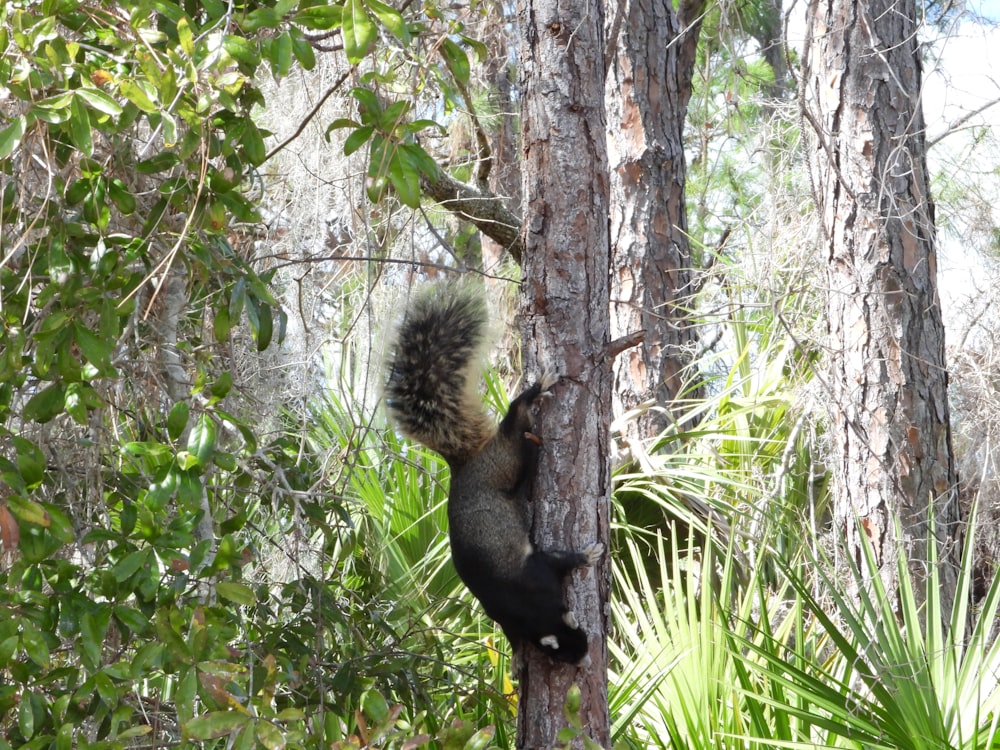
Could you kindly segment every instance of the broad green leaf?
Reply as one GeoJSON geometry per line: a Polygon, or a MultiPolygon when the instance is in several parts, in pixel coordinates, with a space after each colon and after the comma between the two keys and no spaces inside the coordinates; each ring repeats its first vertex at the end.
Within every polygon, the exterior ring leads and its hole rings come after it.
{"type": "Polygon", "coordinates": [[[176,27],[180,46],[186,55],[191,56],[194,51],[194,37],[187,17],[183,17],[177,22],[176,27]]]}
{"type": "Polygon", "coordinates": [[[238,36],[227,35],[223,42],[223,47],[235,60],[246,65],[252,69],[256,69],[260,62],[260,58],[259,51],[255,45],[246,39],[238,36]]]}
{"type": "Polygon", "coordinates": [[[213,418],[208,414],[202,414],[193,428],[189,436],[187,450],[198,459],[199,465],[206,466],[210,463],[215,448],[216,436],[216,428],[213,418]]]}
{"type": "Polygon", "coordinates": [[[367,14],[362,0],[345,0],[342,30],[345,52],[350,63],[357,65],[369,52],[377,35],[377,29],[367,14]]]}
{"type": "Polygon", "coordinates": [[[10,510],[19,520],[35,524],[42,527],[48,527],[51,522],[50,516],[44,506],[33,500],[15,495],[11,495],[6,498],[7,505],[10,510]]]}
{"type": "Polygon", "coordinates": [[[86,612],[81,619],[80,636],[81,655],[84,659],[86,666],[90,669],[96,669],[100,666],[104,640],[110,618],[110,613],[106,606],[102,606],[99,612],[86,612]]]}
{"type": "Polygon", "coordinates": [[[93,154],[93,144],[89,114],[79,98],[74,98],[71,103],[71,115],[69,123],[71,140],[78,150],[89,157],[93,154]]]}
{"type": "Polygon", "coordinates": [[[471,74],[471,70],[467,55],[460,45],[448,38],[444,38],[440,50],[444,58],[449,69],[458,81],[463,84],[468,84],[471,74]]]}
{"type": "Polygon", "coordinates": [[[128,189],[122,180],[115,178],[108,183],[108,194],[123,215],[131,215],[135,210],[137,205],[135,197],[128,189]]]}
{"type": "Polygon", "coordinates": [[[389,5],[378,0],[365,0],[365,4],[376,16],[383,25],[397,38],[406,43],[410,42],[411,36],[408,27],[399,11],[389,5]]]}
{"type": "Polygon", "coordinates": [[[108,94],[98,89],[88,88],[79,88],[74,93],[89,107],[95,110],[111,116],[119,116],[123,111],[122,107],[108,94]]]}
{"type": "Polygon", "coordinates": [[[228,339],[228,335],[231,329],[230,315],[228,307],[221,307],[215,311],[215,316],[213,322],[213,332],[216,342],[223,343],[228,339]]]}
{"type": "Polygon", "coordinates": [[[29,399],[23,410],[22,415],[25,420],[38,422],[44,424],[63,411],[65,404],[63,386],[59,383],[53,383],[29,399]]]}
{"type": "Polygon", "coordinates": [[[144,174],[152,174],[168,170],[179,164],[181,160],[177,154],[172,152],[162,152],[152,157],[139,162],[136,166],[138,172],[144,174]]]}
{"type": "Polygon", "coordinates": [[[236,604],[248,606],[256,605],[257,601],[256,596],[250,587],[244,584],[233,582],[221,581],[216,584],[216,590],[220,597],[236,604]]]}
{"type": "Polygon", "coordinates": [[[249,715],[234,711],[215,711],[196,717],[183,724],[182,729],[185,736],[197,740],[206,740],[222,738],[231,734],[250,723],[252,719],[249,715]]]}
{"type": "MultiPolygon", "coordinates": [[[[35,732],[35,718],[30,694],[23,696],[18,706],[17,719],[18,717],[18,728],[22,736],[27,739],[31,739],[35,732]]],[[[44,663],[35,662],[41,666],[48,667],[48,659],[46,658],[44,663]]]]}
{"type": "Polygon", "coordinates": [[[345,155],[351,155],[368,142],[374,130],[374,126],[365,126],[357,129],[350,134],[345,140],[343,150],[345,155]]]}
{"type": "Polygon", "coordinates": [[[366,123],[378,117],[382,110],[382,106],[375,93],[369,89],[362,87],[356,87],[351,90],[351,94],[359,103],[359,111],[362,116],[362,122],[366,123]]]}
{"type": "Polygon", "coordinates": [[[169,437],[173,440],[179,439],[187,425],[189,417],[190,408],[187,402],[178,401],[171,409],[166,422],[166,426],[169,437]]]}
{"type": "Polygon", "coordinates": [[[114,342],[108,341],[96,335],[82,324],[74,323],[74,337],[76,341],[87,360],[96,367],[101,375],[111,375],[114,371],[110,359],[113,352],[114,342]]]}
{"type": "Polygon", "coordinates": [[[135,82],[127,79],[119,82],[119,89],[124,96],[143,112],[150,113],[154,113],[158,112],[158,107],[152,100],[145,90],[135,82]]]}
{"type": "Polygon", "coordinates": [[[240,141],[249,160],[256,166],[258,166],[263,163],[266,157],[266,147],[261,133],[257,126],[248,120],[240,141]]]}
{"type": "Polygon", "coordinates": [[[489,51],[486,45],[481,41],[463,34],[459,36],[463,42],[474,50],[477,63],[482,64],[489,58],[489,51]]]}
{"type": "Polygon", "coordinates": [[[21,623],[22,628],[21,639],[21,645],[30,660],[41,667],[48,668],[50,661],[50,654],[48,646],[42,633],[35,624],[26,618],[22,618],[21,623]]]}
{"type": "Polygon", "coordinates": [[[399,100],[386,107],[384,111],[379,118],[379,124],[386,133],[392,131],[405,118],[409,111],[410,103],[405,100],[399,100]]]}
{"type": "Polygon", "coordinates": [[[210,390],[213,400],[219,400],[225,398],[231,390],[233,382],[232,375],[229,371],[225,371],[211,385],[210,390]]]}
{"type": "Polygon", "coordinates": [[[27,121],[26,117],[22,115],[17,117],[7,126],[0,131],[0,159],[3,159],[10,155],[18,146],[23,136],[27,126],[27,121]]]}
{"type": "Polygon", "coordinates": [[[256,725],[256,735],[257,739],[263,746],[269,750],[283,750],[286,746],[285,737],[281,730],[275,724],[261,718],[256,725]]]}
{"type": "Polygon", "coordinates": [[[46,463],[44,453],[31,441],[23,437],[15,436],[11,438],[15,450],[18,470],[26,485],[30,487],[41,483],[44,477],[46,463]]]}
{"type": "Polygon", "coordinates": [[[150,551],[147,547],[130,553],[117,563],[113,567],[111,572],[116,581],[120,583],[126,581],[148,562],[150,551]]]}
{"type": "Polygon", "coordinates": [[[296,59],[303,69],[308,71],[314,69],[316,64],[315,52],[311,44],[303,37],[300,29],[294,27],[289,30],[291,36],[293,53],[296,59]]]}
{"type": "Polygon", "coordinates": [[[293,23],[315,30],[325,30],[335,28],[340,25],[343,14],[343,8],[339,5],[326,4],[300,9],[292,18],[293,23]]]}
{"type": "Polygon", "coordinates": [[[281,22],[281,16],[274,8],[262,7],[254,10],[248,14],[245,18],[240,21],[240,27],[245,31],[251,33],[265,27],[273,29],[277,27],[281,22]]]}
{"type": "Polygon", "coordinates": [[[271,306],[265,303],[259,303],[258,308],[258,323],[256,327],[252,332],[255,336],[257,348],[259,352],[266,350],[270,343],[273,335],[273,316],[271,306]]]}
{"type": "Polygon", "coordinates": [[[290,34],[286,32],[281,34],[274,40],[270,48],[270,54],[269,59],[272,65],[272,70],[275,77],[282,78],[288,75],[291,67],[292,57],[292,40],[290,34]]]}
{"type": "Polygon", "coordinates": [[[435,177],[440,169],[439,165],[427,153],[422,147],[416,144],[403,144],[398,147],[402,157],[411,168],[428,177],[435,177]]]}
{"type": "Polygon", "coordinates": [[[411,208],[419,207],[421,198],[419,174],[407,160],[404,152],[397,150],[391,156],[389,165],[388,176],[402,203],[411,208]]]}

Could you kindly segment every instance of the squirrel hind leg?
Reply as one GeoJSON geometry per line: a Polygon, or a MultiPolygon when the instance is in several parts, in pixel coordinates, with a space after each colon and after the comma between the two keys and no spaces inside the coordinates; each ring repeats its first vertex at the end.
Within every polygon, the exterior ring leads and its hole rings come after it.
{"type": "Polygon", "coordinates": [[[571,628],[561,622],[557,632],[546,635],[537,640],[536,644],[542,651],[555,660],[572,664],[578,664],[588,655],[588,640],[584,630],[577,628],[571,628]]]}

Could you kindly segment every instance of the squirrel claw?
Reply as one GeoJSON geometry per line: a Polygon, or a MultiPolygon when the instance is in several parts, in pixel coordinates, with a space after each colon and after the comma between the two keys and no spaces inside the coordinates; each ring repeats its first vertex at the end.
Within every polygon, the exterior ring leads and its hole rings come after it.
{"type": "Polygon", "coordinates": [[[540,436],[536,434],[526,430],[523,434],[524,438],[530,442],[538,446],[541,446],[543,442],[540,436]]]}

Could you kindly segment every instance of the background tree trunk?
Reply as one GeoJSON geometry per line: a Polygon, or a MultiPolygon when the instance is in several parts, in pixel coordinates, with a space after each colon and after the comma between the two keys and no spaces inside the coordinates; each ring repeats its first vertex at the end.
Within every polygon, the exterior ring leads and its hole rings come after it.
{"type": "MultiPolygon", "coordinates": [[[[611,189],[615,199],[611,205],[612,270],[611,277],[611,333],[613,340],[637,331],[646,333],[642,343],[623,352],[613,363],[615,411],[616,417],[651,399],[666,406],[678,395],[683,385],[683,371],[694,354],[695,330],[687,323],[692,270],[685,202],[686,163],[683,146],[683,135],[704,1],[686,0],[676,10],[669,0],[629,0],[608,5],[609,43],[616,46],[606,82],[611,189]]],[[[661,412],[651,411],[627,425],[627,440],[647,438],[661,432],[669,423],[661,412]]]]}
{"type": "MultiPolygon", "coordinates": [[[[523,266],[524,313],[522,323],[526,373],[531,376],[546,364],[557,369],[562,378],[550,400],[543,406],[538,431],[544,442],[535,488],[534,538],[538,545],[579,549],[596,540],[608,547],[610,486],[609,431],[611,404],[611,379],[607,351],[609,332],[609,299],[608,176],[604,98],[604,44],[601,0],[562,4],[553,0],[524,0],[520,6],[523,176],[525,256],[523,266]]],[[[521,653],[518,747],[553,748],[558,730],[566,724],[563,713],[566,696],[573,682],[581,687],[580,717],[586,732],[604,747],[610,746],[606,675],[609,580],[606,556],[596,567],[575,572],[569,579],[567,599],[590,638],[590,665],[579,668],[555,663],[532,648],[521,653]]]]}
{"type": "Polygon", "coordinates": [[[916,13],[913,0],[814,0],[809,9],[809,38],[804,77],[809,87],[806,115],[818,136],[814,172],[828,250],[829,318],[833,370],[831,379],[835,462],[835,518],[847,536],[850,554],[861,564],[861,544],[872,543],[886,589],[897,592],[897,541],[902,541],[912,575],[919,581],[927,576],[927,509],[932,501],[938,541],[945,544],[941,568],[946,613],[954,596],[959,510],[951,440],[943,327],[936,283],[935,228],[927,171],[916,13]],[[893,526],[898,519],[903,539],[898,540],[893,526]]]}

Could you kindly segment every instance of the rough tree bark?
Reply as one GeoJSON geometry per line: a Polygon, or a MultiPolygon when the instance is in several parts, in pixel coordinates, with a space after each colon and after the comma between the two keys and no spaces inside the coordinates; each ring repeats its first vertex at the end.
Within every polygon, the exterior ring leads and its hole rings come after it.
{"type": "MultiPolygon", "coordinates": [[[[522,0],[520,5],[524,236],[522,339],[528,376],[544,365],[555,367],[562,377],[552,397],[542,406],[538,429],[544,443],[534,490],[534,538],[539,545],[579,549],[596,540],[609,545],[611,375],[607,347],[609,336],[609,293],[608,176],[604,98],[604,42],[601,0],[566,3],[555,0],[522,0]]],[[[531,648],[520,653],[518,747],[554,748],[557,731],[564,726],[563,709],[569,688],[575,683],[581,688],[580,718],[588,735],[607,748],[610,744],[606,673],[609,579],[606,557],[594,567],[573,572],[567,586],[567,600],[590,637],[590,664],[579,668],[555,663],[531,648]]]]}
{"type": "MultiPolygon", "coordinates": [[[[685,202],[686,164],[683,147],[683,127],[692,90],[692,74],[705,0],[682,0],[676,10],[671,0],[626,0],[608,4],[609,46],[616,46],[609,63],[606,91],[611,188],[615,199],[611,206],[612,271],[611,276],[611,336],[619,339],[641,330],[645,338],[614,361],[615,415],[620,415],[652,399],[659,405],[669,404],[682,390],[684,369],[690,362],[695,342],[694,329],[686,323],[692,271],[685,202]]],[[[669,425],[662,412],[651,411],[626,425],[626,440],[652,437],[669,425]]]]}
{"type": "Polygon", "coordinates": [[[804,112],[817,136],[814,169],[817,197],[825,227],[828,258],[829,324],[832,352],[832,435],[836,454],[834,516],[847,537],[849,553],[863,566],[861,545],[872,544],[886,589],[898,595],[897,546],[901,542],[916,581],[926,580],[928,511],[932,502],[940,553],[945,613],[953,600],[958,549],[957,475],[952,454],[943,325],[937,289],[934,216],[927,171],[915,0],[813,0],[809,8],[809,37],[804,76],[809,88],[804,112]],[[894,523],[899,522],[903,539],[897,540],[894,523]]]}

